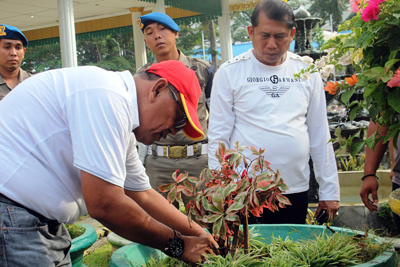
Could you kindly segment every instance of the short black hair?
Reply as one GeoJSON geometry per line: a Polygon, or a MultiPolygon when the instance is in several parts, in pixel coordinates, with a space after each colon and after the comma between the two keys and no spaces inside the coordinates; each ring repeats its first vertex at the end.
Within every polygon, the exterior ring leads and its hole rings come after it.
{"type": "Polygon", "coordinates": [[[251,23],[253,27],[257,27],[259,23],[259,17],[261,10],[265,15],[266,17],[273,20],[280,21],[286,23],[287,27],[291,30],[295,25],[295,17],[292,9],[289,4],[281,0],[260,0],[253,11],[251,18],[251,23]]]}

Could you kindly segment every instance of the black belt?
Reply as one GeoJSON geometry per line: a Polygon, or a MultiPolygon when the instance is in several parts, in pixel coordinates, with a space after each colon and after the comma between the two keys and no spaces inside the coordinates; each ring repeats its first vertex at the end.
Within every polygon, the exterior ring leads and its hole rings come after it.
{"type": "Polygon", "coordinates": [[[0,202],[4,203],[18,207],[25,209],[27,211],[38,218],[43,222],[58,224],[58,221],[54,220],[51,220],[36,212],[31,210],[28,208],[12,200],[4,195],[0,193],[0,202]]]}

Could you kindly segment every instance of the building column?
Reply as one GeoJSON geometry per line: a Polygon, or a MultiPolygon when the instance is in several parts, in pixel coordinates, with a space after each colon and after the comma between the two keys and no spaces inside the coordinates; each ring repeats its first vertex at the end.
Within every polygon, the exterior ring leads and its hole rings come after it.
{"type": "Polygon", "coordinates": [[[73,4],[73,0],[58,0],[58,12],[59,22],[60,42],[62,63],[62,67],[74,67],[78,66],[77,61],[76,43],[75,28],[74,15],[73,4]]]}
{"type": "Polygon", "coordinates": [[[221,59],[221,63],[223,63],[227,61],[232,58],[233,58],[232,43],[231,38],[230,17],[229,6],[228,0],[221,0],[222,12],[222,17],[218,17],[219,24],[220,30],[219,32],[220,36],[221,59]]]}
{"type": "Polygon", "coordinates": [[[137,22],[138,17],[142,15],[141,14],[144,9],[145,8],[130,8],[131,13],[132,17],[133,33],[134,43],[135,59],[136,69],[140,69],[139,68],[147,63],[146,46],[144,40],[144,36],[137,22]]]}
{"type": "Polygon", "coordinates": [[[165,14],[166,13],[165,10],[165,1],[163,0],[157,0],[156,4],[154,4],[152,12],[160,12],[165,14]]]}

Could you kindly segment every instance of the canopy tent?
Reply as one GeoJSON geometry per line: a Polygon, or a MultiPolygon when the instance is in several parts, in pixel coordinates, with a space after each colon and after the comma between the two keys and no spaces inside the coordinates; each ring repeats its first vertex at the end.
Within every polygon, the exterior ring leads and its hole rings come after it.
{"type": "Polygon", "coordinates": [[[0,23],[16,26],[24,32],[32,46],[51,43],[60,42],[64,67],[69,66],[76,66],[76,38],[85,38],[89,36],[104,36],[114,31],[133,31],[137,66],[146,63],[145,47],[141,33],[136,24],[137,17],[143,14],[156,11],[165,13],[172,17],[178,24],[187,24],[192,21],[204,21],[218,18],[220,27],[221,56],[223,62],[233,57],[230,35],[230,12],[253,8],[258,1],[240,0],[112,0],[60,0],[56,1],[52,0],[20,0],[16,2],[12,0],[3,0],[0,9],[0,23]]]}

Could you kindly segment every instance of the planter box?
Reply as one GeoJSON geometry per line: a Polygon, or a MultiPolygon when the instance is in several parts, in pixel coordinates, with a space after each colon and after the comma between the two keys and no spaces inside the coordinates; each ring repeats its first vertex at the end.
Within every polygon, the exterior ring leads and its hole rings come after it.
{"type": "MultiPolygon", "coordinates": [[[[259,232],[265,239],[265,243],[271,243],[272,236],[278,237],[279,235],[283,239],[289,237],[293,240],[303,240],[311,238],[316,235],[319,235],[324,232],[328,234],[332,234],[325,226],[309,225],[284,224],[280,225],[250,225],[250,227],[255,227],[256,232],[259,232]]],[[[123,247],[114,252],[111,258],[109,267],[134,266],[143,266],[150,257],[159,258],[163,258],[167,256],[160,251],[140,244],[131,244],[123,247]]],[[[365,267],[396,267],[398,262],[397,254],[393,247],[392,248],[384,252],[373,260],[367,263],[358,265],[356,266],[365,267]]],[[[336,227],[330,227],[338,232],[345,233],[350,235],[357,234],[364,234],[361,232],[349,229],[336,227]]],[[[378,242],[382,242],[383,239],[376,236],[370,235],[378,242]]]]}
{"type": "Polygon", "coordinates": [[[85,232],[81,235],[73,239],[72,240],[72,245],[70,251],[69,251],[71,258],[72,267],[76,267],[87,266],[83,264],[83,259],[84,251],[94,244],[97,239],[97,234],[93,226],[92,226],[88,224],[80,224],[85,228],[85,232]]]}
{"type": "MultiPolygon", "coordinates": [[[[360,178],[364,175],[364,171],[347,171],[343,172],[338,172],[339,178],[340,188],[341,204],[352,204],[363,203],[359,194],[361,187],[362,182],[360,178]]],[[[378,183],[379,181],[378,199],[383,202],[387,200],[392,190],[392,185],[390,177],[391,170],[378,170],[376,174],[379,178],[378,183]]]]}

